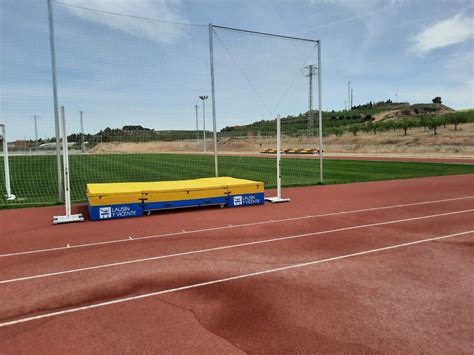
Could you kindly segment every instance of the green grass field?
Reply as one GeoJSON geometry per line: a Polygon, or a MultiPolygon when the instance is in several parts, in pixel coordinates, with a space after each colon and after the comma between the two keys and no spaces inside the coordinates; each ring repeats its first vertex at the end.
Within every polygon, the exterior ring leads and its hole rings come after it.
{"type": "MultiPolygon", "coordinates": [[[[213,156],[170,154],[126,154],[94,155],[70,155],[71,185],[71,195],[74,202],[85,202],[86,183],[173,180],[214,176],[213,156]]],[[[447,175],[464,174],[474,174],[474,165],[427,163],[333,160],[325,160],[325,184],[336,184],[447,175]]],[[[51,155],[32,155],[30,156],[10,156],[10,164],[12,192],[18,197],[15,202],[0,201],[0,209],[41,205],[49,205],[57,203],[55,157],[51,155]]],[[[219,158],[219,175],[263,181],[268,189],[276,186],[275,159],[266,157],[244,157],[223,156],[219,158]]],[[[299,159],[283,158],[282,165],[283,186],[299,186],[314,185],[319,182],[319,161],[315,159],[299,159]]],[[[0,180],[4,195],[3,170],[0,180]]]]}

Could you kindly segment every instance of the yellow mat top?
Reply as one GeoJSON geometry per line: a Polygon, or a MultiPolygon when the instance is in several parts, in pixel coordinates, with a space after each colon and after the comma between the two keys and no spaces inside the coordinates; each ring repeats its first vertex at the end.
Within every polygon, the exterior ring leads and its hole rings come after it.
{"type": "Polygon", "coordinates": [[[87,184],[87,192],[88,196],[112,195],[135,194],[159,192],[173,192],[185,190],[189,191],[221,188],[250,186],[255,185],[263,185],[263,183],[254,181],[229,177],[215,177],[213,178],[205,178],[189,180],[166,181],[154,182],[111,183],[95,183],[87,184]]]}

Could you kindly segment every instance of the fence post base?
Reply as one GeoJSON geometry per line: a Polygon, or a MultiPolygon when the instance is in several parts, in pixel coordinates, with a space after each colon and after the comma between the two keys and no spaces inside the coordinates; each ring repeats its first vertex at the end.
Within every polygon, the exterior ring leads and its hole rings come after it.
{"type": "Polygon", "coordinates": [[[290,202],[290,199],[288,198],[282,198],[277,196],[275,197],[269,197],[265,198],[265,200],[270,202],[273,203],[290,202]]]}

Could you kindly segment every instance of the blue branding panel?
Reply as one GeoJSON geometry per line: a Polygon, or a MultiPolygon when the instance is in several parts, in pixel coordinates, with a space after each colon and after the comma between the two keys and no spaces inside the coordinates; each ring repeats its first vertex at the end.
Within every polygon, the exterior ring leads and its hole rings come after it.
{"type": "Polygon", "coordinates": [[[228,201],[228,197],[209,197],[211,198],[193,199],[173,201],[159,202],[144,203],[144,210],[146,211],[164,209],[169,209],[186,207],[190,207],[212,205],[217,205],[219,204],[226,205],[228,201]]]}
{"type": "Polygon", "coordinates": [[[246,206],[263,204],[264,202],[264,193],[256,193],[252,194],[232,195],[229,196],[229,200],[228,207],[233,207],[246,206]]]}
{"type": "Polygon", "coordinates": [[[141,204],[118,204],[120,205],[100,206],[89,206],[89,212],[91,220],[102,220],[120,218],[135,217],[143,215],[143,209],[141,204]]]}

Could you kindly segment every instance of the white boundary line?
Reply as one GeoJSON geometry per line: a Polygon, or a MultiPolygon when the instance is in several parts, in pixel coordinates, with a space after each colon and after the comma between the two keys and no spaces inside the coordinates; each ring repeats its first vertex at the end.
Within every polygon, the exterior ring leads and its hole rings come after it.
{"type": "Polygon", "coordinates": [[[0,284],[5,284],[43,278],[88,271],[126,265],[177,257],[223,250],[249,246],[294,239],[338,232],[364,228],[412,221],[425,219],[452,215],[465,213],[474,212],[474,209],[469,209],[467,210],[463,210],[439,214],[423,216],[397,220],[347,227],[330,230],[286,236],[287,237],[279,237],[257,241],[229,245],[183,252],[152,257],[104,264],[61,271],[9,279],[0,281],[0,284]]]}
{"type": "Polygon", "coordinates": [[[320,264],[327,262],[339,260],[400,248],[423,243],[465,235],[474,233],[474,230],[447,235],[426,239],[373,249],[355,253],[342,255],[328,258],[276,268],[245,274],[238,275],[220,279],[188,285],[170,289],[158,291],[150,293],[113,300],[100,303],[57,311],[0,323],[0,328],[41,319],[53,317],[70,313],[73,313],[87,310],[146,298],[196,288],[257,276],[309,266],[320,264]]]}
{"type": "Polygon", "coordinates": [[[335,212],[315,215],[309,215],[297,217],[293,217],[274,220],[273,219],[257,222],[223,226],[192,230],[183,232],[184,231],[163,234],[139,237],[127,237],[123,239],[112,240],[100,242],[88,243],[74,245],[68,244],[67,246],[16,252],[12,253],[0,254],[0,258],[5,257],[17,256],[38,253],[43,253],[71,249],[83,248],[96,246],[142,240],[176,236],[186,234],[207,232],[221,230],[267,224],[284,222],[304,219],[317,218],[340,215],[365,212],[380,210],[406,207],[431,204],[446,202],[457,201],[469,199],[474,199],[474,196],[467,196],[463,197],[445,199],[419,202],[386,206],[365,208],[363,209],[335,212]]]}

